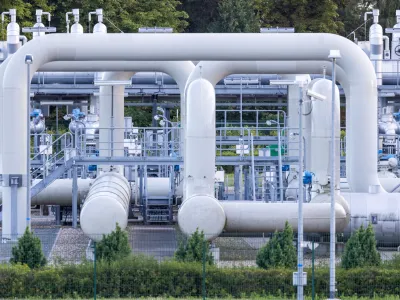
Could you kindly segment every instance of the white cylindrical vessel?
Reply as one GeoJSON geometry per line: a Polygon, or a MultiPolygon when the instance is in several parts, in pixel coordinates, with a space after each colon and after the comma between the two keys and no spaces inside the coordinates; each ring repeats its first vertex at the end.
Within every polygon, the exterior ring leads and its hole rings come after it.
{"type": "Polygon", "coordinates": [[[80,224],[84,233],[92,239],[97,241],[102,239],[103,234],[109,234],[116,229],[116,223],[123,229],[127,226],[128,216],[131,194],[131,189],[129,183],[125,177],[115,172],[109,172],[101,175],[95,180],[83,205],[80,215],[80,224]]]}
{"type": "Polygon", "coordinates": [[[7,41],[8,55],[12,54],[16,52],[20,46],[19,36],[20,34],[20,27],[16,22],[16,9],[10,9],[9,11],[11,22],[8,24],[7,29],[7,41]]]}
{"type": "Polygon", "coordinates": [[[71,34],[83,34],[83,29],[82,25],[77,22],[75,23],[71,26],[71,34]]]}
{"type": "Polygon", "coordinates": [[[382,26],[378,24],[379,10],[375,9],[373,11],[374,20],[374,24],[370,28],[369,36],[370,44],[370,58],[374,66],[376,74],[377,82],[377,86],[382,85],[382,70],[383,48],[383,31],[382,26]]]}

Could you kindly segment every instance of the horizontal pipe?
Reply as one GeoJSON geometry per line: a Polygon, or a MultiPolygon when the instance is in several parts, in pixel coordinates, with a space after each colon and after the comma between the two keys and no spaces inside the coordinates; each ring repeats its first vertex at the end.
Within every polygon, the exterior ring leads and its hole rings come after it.
{"type": "MultiPolygon", "coordinates": [[[[38,194],[32,198],[32,205],[51,205],[72,206],[72,179],[57,179],[38,194]]],[[[159,178],[149,177],[147,180],[147,192],[149,197],[168,197],[170,191],[169,182],[169,178],[159,178]]],[[[89,192],[91,186],[95,179],[82,179],[78,178],[78,205],[82,204],[89,192]]],[[[176,190],[175,196],[182,196],[182,184],[176,190]]],[[[136,189],[134,187],[134,183],[132,183],[132,197],[134,197],[136,189]]],[[[0,204],[2,204],[2,189],[0,186],[0,204]]],[[[32,185],[39,181],[35,180],[32,185]]]]}
{"type": "MultiPolygon", "coordinates": [[[[225,231],[232,232],[269,232],[280,231],[284,229],[285,223],[287,220],[296,232],[297,229],[298,212],[297,203],[268,203],[245,201],[220,201],[226,215],[226,220],[225,231]]],[[[330,203],[305,203],[303,207],[304,221],[304,232],[313,232],[324,233],[329,232],[330,226],[330,203]]],[[[336,218],[336,230],[342,233],[348,223],[348,217],[344,209],[341,205],[335,204],[336,218]]]]}

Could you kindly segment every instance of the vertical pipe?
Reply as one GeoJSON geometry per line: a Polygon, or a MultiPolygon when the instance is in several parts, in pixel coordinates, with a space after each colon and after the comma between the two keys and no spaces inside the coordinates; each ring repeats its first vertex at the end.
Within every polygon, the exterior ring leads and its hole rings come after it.
{"type": "Polygon", "coordinates": [[[297,299],[302,300],[303,298],[303,281],[302,283],[303,273],[303,155],[302,151],[303,145],[303,140],[302,119],[303,117],[302,112],[303,102],[302,95],[302,91],[300,87],[299,112],[299,177],[298,175],[299,181],[298,206],[298,271],[297,269],[298,274],[297,299]]]}
{"type": "Polygon", "coordinates": [[[77,176],[77,168],[75,165],[73,168],[73,172],[72,191],[72,226],[73,228],[77,228],[77,201],[78,196],[77,191],[78,193],[77,176]]]}
{"type": "Polygon", "coordinates": [[[335,103],[335,98],[336,84],[335,86],[336,76],[335,72],[336,64],[336,58],[332,58],[332,101],[331,124],[331,154],[330,158],[331,162],[331,176],[330,189],[331,199],[330,222],[330,299],[335,299],[335,238],[336,234],[335,221],[335,162],[335,103]]]}
{"type": "Polygon", "coordinates": [[[26,164],[27,171],[26,175],[27,197],[26,202],[27,200],[26,224],[29,228],[30,226],[30,213],[31,199],[30,178],[30,120],[30,77],[30,65],[28,62],[27,67],[27,113],[26,117],[27,123],[27,166],[26,164]]]}
{"type": "Polygon", "coordinates": [[[283,181],[282,166],[282,162],[281,143],[281,133],[280,124],[278,120],[278,156],[279,178],[279,188],[280,198],[280,202],[283,203],[283,181]]]}

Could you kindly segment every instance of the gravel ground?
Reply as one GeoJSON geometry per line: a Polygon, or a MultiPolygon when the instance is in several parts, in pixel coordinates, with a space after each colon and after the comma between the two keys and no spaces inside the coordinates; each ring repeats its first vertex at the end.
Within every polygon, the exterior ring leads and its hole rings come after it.
{"type": "Polygon", "coordinates": [[[51,254],[50,259],[51,262],[61,261],[62,262],[78,263],[82,261],[86,256],[86,249],[89,242],[89,238],[85,236],[80,228],[76,229],[70,228],[61,228],[51,254]]]}

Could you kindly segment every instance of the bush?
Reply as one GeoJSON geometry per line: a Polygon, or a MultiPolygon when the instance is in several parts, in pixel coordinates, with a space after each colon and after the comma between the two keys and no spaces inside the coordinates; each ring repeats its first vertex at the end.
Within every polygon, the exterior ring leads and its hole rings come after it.
{"type": "Polygon", "coordinates": [[[182,262],[205,262],[212,266],[213,262],[213,258],[211,253],[209,249],[209,244],[206,240],[203,232],[199,232],[197,228],[196,231],[190,236],[186,242],[182,241],[179,243],[179,247],[175,253],[175,260],[182,262]]]}
{"type": "Polygon", "coordinates": [[[348,241],[347,241],[342,259],[342,267],[346,269],[361,267],[375,266],[379,266],[381,264],[381,260],[380,255],[376,248],[376,241],[374,232],[373,228],[370,223],[365,230],[362,225],[358,230],[353,233],[348,241]]]}
{"type": "Polygon", "coordinates": [[[261,268],[267,269],[272,268],[294,268],[296,265],[296,250],[293,244],[293,232],[292,228],[287,221],[283,232],[276,232],[271,239],[266,245],[261,248],[257,255],[256,260],[257,265],[261,268]]]}
{"type": "Polygon", "coordinates": [[[42,251],[41,242],[39,238],[34,236],[32,231],[27,227],[22,237],[18,238],[18,245],[12,248],[12,256],[10,260],[11,263],[18,263],[25,264],[29,266],[29,268],[36,268],[44,266],[46,263],[46,259],[42,251]]]}
{"type": "Polygon", "coordinates": [[[129,244],[127,232],[121,229],[117,222],[116,226],[116,230],[107,235],[103,235],[103,239],[96,244],[96,256],[98,260],[105,260],[109,262],[113,261],[129,256],[132,252],[129,244]]]}
{"type": "MultiPolygon", "coordinates": [[[[159,263],[153,258],[132,255],[123,259],[109,262],[105,261],[99,262],[97,270],[97,298],[163,298],[174,297],[179,298],[202,297],[202,265],[198,263],[188,263],[173,261],[164,261],[159,263]]],[[[77,265],[68,265],[30,269],[26,266],[20,265],[0,265],[0,299],[18,298],[59,299],[85,299],[93,297],[93,263],[84,263],[77,265]]],[[[292,270],[286,269],[232,268],[218,268],[214,266],[207,266],[206,279],[207,298],[253,298],[269,296],[273,299],[291,299],[296,293],[296,289],[292,284],[292,270]]],[[[355,296],[372,298],[376,296],[400,295],[400,270],[370,267],[347,270],[338,267],[336,274],[338,297],[355,296]]],[[[328,294],[329,288],[329,268],[318,268],[315,272],[315,289],[317,296],[322,298],[328,294]]],[[[311,283],[305,287],[305,295],[311,295],[311,283]]],[[[307,269],[309,281],[311,281],[311,271],[307,269]]]]}

